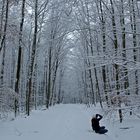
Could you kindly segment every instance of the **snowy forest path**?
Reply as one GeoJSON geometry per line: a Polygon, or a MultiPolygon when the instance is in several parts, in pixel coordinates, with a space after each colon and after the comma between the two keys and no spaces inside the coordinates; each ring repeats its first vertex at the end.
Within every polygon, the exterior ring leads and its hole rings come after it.
{"type": "Polygon", "coordinates": [[[96,139],[103,138],[103,140],[109,140],[109,137],[105,135],[100,135],[93,132],[94,133],[90,133],[89,130],[93,130],[91,128],[91,118],[94,112],[88,112],[87,108],[86,106],[67,104],[69,105],[62,105],[56,106],[54,112],[52,107],[52,111],[50,110],[52,114],[48,114],[52,116],[50,121],[46,120],[46,126],[49,122],[50,124],[50,129],[46,130],[47,137],[47,140],[85,140],[85,139],[90,140],[96,139]],[[48,132],[50,133],[47,134],[47,131],[48,132]],[[56,108],[57,106],[57,110],[56,108]],[[51,122],[52,120],[52,124],[51,122]]]}
{"type": "MultiPolygon", "coordinates": [[[[57,105],[53,107],[52,107],[47,110],[45,110],[33,111],[31,115],[27,118],[20,118],[20,117],[15,120],[10,122],[4,123],[5,126],[4,129],[0,129],[4,132],[0,133],[0,139],[9,140],[9,138],[12,140],[63,140],[91,140],[95,139],[110,140],[109,136],[105,135],[100,135],[93,132],[92,133],[91,124],[90,120],[94,112],[93,113],[90,109],[89,111],[85,105],[57,105]]],[[[112,137],[111,140],[115,140],[112,137]]]]}

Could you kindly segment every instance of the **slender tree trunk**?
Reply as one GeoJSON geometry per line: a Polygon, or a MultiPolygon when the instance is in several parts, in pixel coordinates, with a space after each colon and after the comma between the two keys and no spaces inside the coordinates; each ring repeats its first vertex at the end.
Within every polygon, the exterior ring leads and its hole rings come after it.
{"type": "MultiPolygon", "coordinates": [[[[135,8],[135,4],[134,0],[129,0],[130,12],[130,18],[131,24],[131,28],[133,35],[133,42],[134,50],[133,48],[134,60],[136,63],[137,59],[137,54],[138,56],[137,52],[138,53],[136,46],[137,48],[137,37],[136,32],[137,34],[136,29],[137,31],[136,24],[136,17],[135,8]]],[[[138,94],[138,85],[139,87],[138,82],[138,72],[136,69],[135,74],[136,87],[136,91],[135,89],[136,94],[138,94]]]]}
{"type": "Polygon", "coordinates": [[[51,74],[52,64],[51,66],[52,60],[52,50],[50,49],[52,49],[50,45],[49,51],[49,55],[48,68],[48,82],[47,86],[48,84],[47,88],[47,92],[45,93],[47,93],[46,98],[46,108],[49,108],[50,101],[51,89],[51,78],[52,72],[51,74]]]}
{"type": "Polygon", "coordinates": [[[6,3],[6,11],[5,20],[4,31],[1,42],[1,48],[0,46],[1,50],[2,48],[5,43],[6,34],[7,30],[8,19],[9,9],[9,0],[7,0],[6,3]]]}
{"type": "Polygon", "coordinates": [[[59,61],[57,57],[56,59],[56,62],[55,67],[53,71],[54,71],[52,81],[52,88],[51,93],[52,93],[50,97],[50,104],[52,104],[53,99],[54,95],[54,91],[55,87],[56,79],[58,67],[59,63],[58,65],[59,61]]]}
{"type": "MultiPolygon", "coordinates": [[[[93,52],[93,43],[91,29],[90,21],[89,16],[90,18],[89,11],[88,4],[86,0],[86,11],[87,9],[86,14],[87,12],[87,17],[86,17],[88,22],[88,26],[89,40],[89,44],[90,52],[88,52],[89,56],[91,53],[92,57],[94,55],[93,52]]],[[[96,68],[94,68],[96,82],[96,86],[98,91],[99,99],[100,104],[103,109],[103,105],[102,104],[100,91],[98,77],[97,76],[97,72],[96,68]]],[[[95,96],[93,88],[93,85],[92,72],[90,69],[89,71],[91,83],[92,92],[94,103],[95,105],[95,96]]],[[[95,67],[95,64],[94,63],[90,63],[90,66],[93,65],[95,67]]],[[[88,61],[90,62],[90,60],[88,61]]]]}
{"type": "MultiPolygon", "coordinates": [[[[60,77],[59,77],[58,97],[57,97],[57,103],[59,104],[60,103],[62,102],[62,90],[61,89],[62,89],[62,80],[64,75],[64,71],[62,69],[60,70],[60,77]]],[[[61,67],[62,68],[62,67],[61,67]]]]}
{"type": "Polygon", "coordinates": [[[3,52],[2,57],[2,62],[1,66],[0,79],[0,87],[3,87],[4,85],[4,74],[5,60],[5,56],[6,54],[5,55],[6,51],[5,41],[4,43],[3,46],[4,44],[2,51],[3,49],[2,54],[3,52]]]}
{"type": "MultiPolygon", "coordinates": [[[[105,18],[104,16],[103,9],[102,1],[101,0],[99,1],[99,5],[98,7],[98,3],[96,3],[99,16],[99,17],[101,24],[102,38],[103,52],[105,55],[106,51],[106,33],[105,35],[106,31],[105,18]]],[[[107,67],[106,66],[102,66],[102,75],[103,79],[104,91],[107,104],[109,107],[109,104],[107,92],[107,78],[106,71],[107,67]]]]}
{"type": "MultiPolygon", "coordinates": [[[[126,40],[125,25],[124,10],[124,0],[121,0],[120,5],[121,10],[120,13],[120,21],[122,36],[122,50],[123,48],[122,53],[122,58],[125,62],[127,60],[126,55],[126,40]]],[[[123,69],[124,73],[123,71],[124,75],[123,74],[124,78],[124,88],[126,91],[129,86],[128,76],[128,72],[127,68],[124,67],[123,69]]]]}
{"type": "Polygon", "coordinates": [[[3,49],[2,64],[1,68],[0,77],[0,85],[1,85],[5,84],[3,83],[4,79],[4,73],[5,59],[5,55],[6,47],[5,49],[6,45],[6,41],[7,29],[8,21],[9,7],[9,0],[7,0],[6,3],[6,9],[5,18],[4,31],[1,42],[0,52],[3,47],[3,49]]]}
{"type": "MultiPolygon", "coordinates": [[[[4,16],[4,12],[5,4],[5,0],[3,0],[2,3],[1,15],[0,28],[0,40],[1,42],[2,35],[3,33],[2,34],[3,30],[3,24],[4,20],[3,22],[4,16]]],[[[1,51],[1,46],[0,48],[0,53],[1,51]]]]}
{"type": "MultiPolygon", "coordinates": [[[[48,84],[48,61],[46,56],[45,61],[44,67],[44,71],[45,75],[44,73],[45,77],[45,85],[44,85],[45,87],[44,94],[45,92],[44,97],[45,97],[44,100],[45,106],[47,102],[47,98],[48,84]]],[[[46,107],[47,109],[47,106],[46,107]]]]}
{"type": "Polygon", "coordinates": [[[37,36],[38,22],[38,0],[35,0],[35,14],[34,29],[34,33],[33,40],[32,49],[30,62],[29,71],[29,77],[27,85],[29,86],[27,86],[28,90],[28,94],[26,96],[26,112],[29,117],[30,113],[31,99],[32,91],[32,87],[33,83],[32,82],[34,67],[35,56],[37,44],[37,36]]]}
{"type": "MultiPolygon", "coordinates": [[[[114,43],[115,51],[117,57],[118,45],[117,32],[116,28],[115,15],[114,5],[112,0],[110,0],[111,5],[112,17],[112,25],[113,29],[114,43]]],[[[119,89],[120,89],[119,82],[119,66],[116,64],[114,64],[116,75],[116,79],[115,77],[116,83],[116,87],[117,95],[119,95],[120,94],[119,89]]],[[[120,122],[122,122],[122,111],[123,110],[119,109],[119,114],[120,122]]],[[[119,99],[118,103],[119,107],[121,107],[121,103],[119,99]]]]}
{"type": "MultiPolygon", "coordinates": [[[[22,0],[22,4],[21,15],[20,27],[19,36],[19,43],[18,50],[19,48],[18,53],[17,64],[16,75],[15,88],[15,92],[18,93],[19,93],[19,87],[20,79],[21,75],[20,77],[21,72],[22,58],[22,40],[23,28],[24,22],[25,8],[25,1],[27,0],[22,0]]],[[[17,115],[18,103],[17,97],[15,100],[15,117],[17,115]]]]}

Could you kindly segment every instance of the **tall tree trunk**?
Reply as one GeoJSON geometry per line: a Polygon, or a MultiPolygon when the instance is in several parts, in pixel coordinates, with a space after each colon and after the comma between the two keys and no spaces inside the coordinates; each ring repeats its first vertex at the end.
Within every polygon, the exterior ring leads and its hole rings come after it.
{"type": "MultiPolygon", "coordinates": [[[[3,22],[4,16],[4,12],[5,8],[4,10],[5,6],[5,0],[3,0],[2,3],[1,15],[0,28],[0,42],[2,37],[3,32],[2,34],[3,30],[3,24],[4,20],[3,22]]],[[[0,46],[0,51],[1,53],[1,49],[2,49],[0,46]]]]}
{"type": "MultiPolygon", "coordinates": [[[[120,21],[122,36],[122,49],[123,47],[122,56],[123,58],[122,59],[126,61],[127,57],[126,59],[126,38],[125,29],[125,25],[124,10],[124,0],[121,0],[120,5],[121,9],[120,14],[120,21]]],[[[124,74],[123,77],[124,75],[124,88],[126,91],[129,86],[128,76],[128,72],[127,68],[123,68],[124,73],[123,71],[124,74]]]]}
{"type": "MultiPolygon", "coordinates": [[[[112,0],[110,0],[111,5],[112,17],[112,25],[113,29],[114,43],[115,51],[117,57],[118,45],[117,32],[116,28],[115,15],[114,5],[112,0]]],[[[114,64],[116,75],[115,79],[116,81],[116,87],[117,95],[119,95],[120,94],[119,89],[120,89],[119,82],[119,66],[116,64],[114,64]]],[[[119,114],[120,122],[122,122],[122,111],[123,110],[119,109],[119,114]]],[[[119,99],[118,102],[119,107],[121,107],[121,103],[119,99]]]]}
{"type": "Polygon", "coordinates": [[[0,52],[3,47],[3,49],[2,64],[1,68],[0,77],[0,85],[1,85],[5,84],[3,83],[4,79],[4,73],[5,59],[5,53],[6,49],[5,46],[6,48],[5,44],[6,46],[6,41],[7,29],[8,21],[9,7],[9,0],[7,0],[6,3],[6,9],[5,18],[4,31],[1,42],[0,52]]]}
{"type": "MultiPolygon", "coordinates": [[[[89,46],[88,53],[89,57],[91,54],[93,56],[94,55],[93,52],[93,44],[92,35],[90,21],[89,17],[90,19],[89,10],[88,3],[86,0],[86,8],[87,18],[86,16],[87,20],[88,27],[89,39],[89,46]]],[[[98,78],[97,73],[97,72],[96,68],[94,68],[95,77],[96,81],[96,86],[98,93],[99,101],[102,108],[103,108],[102,102],[101,99],[101,95],[100,91],[98,78]]],[[[92,72],[93,71],[89,70],[91,85],[93,98],[94,103],[95,105],[95,94],[93,88],[93,83],[92,72]]],[[[95,67],[95,64],[90,62],[90,61],[89,59],[89,63],[90,65],[88,66],[92,66],[93,65],[95,67]]]]}
{"type": "Polygon", "coordinates": [[[62,102],[62,89],[61,91],[62,87],[62,81],[64,74],[64,70],[62,70],[62,66],[63,67],[62,65],[60,72],[59,82],[58,93],[57,102],[58,104],[62,102]]]}
{"type": "Polygon", "coordinates": [[[32,82],[34,67],[35,56],[37,44],[37,36],[38,22],[38,0],[35,0],[35,14],[34,29],[34,33],[33,40],[32,49],[30,61],[29,70],[29,77],[27,85],[28,90],[28,94],[26,96],[26,112],[29,117],[30,114],[30,108],[31,102],[32,88],[32,84],[33,84],[32,82]]]}
{"type": "MultiPolygon", "coordinates": [[[[102,38],[103,54],[104,52],[103,56],[106,52],[106,36],[105,32],[106,34],[105,16],[104,18],[103,7],[102,0],[99,1],[99,6],[97,2],[96,3],[99,16],[99,17],[101,24],[102,38]]],[[[106,66],[102,66],[102,75],[103,79],[104,91],[107,104],[109,107],[109,104],[107,92],[107,75],[106,74],[107,70],[106,72],[107,67],[106,66]]]]}
{"type": "Polygon", "coordinates": [[[9,0],[7,0],[6,3],[6,11],[5,20],[4,31],[1,41],[1,47],[0,47],[2,50],[4,43],[5,45],[5,41],[7,29],[8,18],[9,10],[9,0]]]}
{"type": "Polygon", "coordinates": [[[47,104],[46,106],[47,102],[47,98],[48,84],[48,61],[46,56],[44,66],[44,72],[45,78],[44,82],[45,80],[44,88],[45,86],[44,91],[44,101],[47,109],[47,104]]]}
{"type": "MultiPolygon", "coordinates": [[[[16,71],[16,75],[15,88],[15,92],[18,93],[19,93],[19,89],[20,85],[19,87],[20,79],[21,75],[20,77],[21,72],[22,58],[22,40],[23,28],[24,22],[25,8],[25,1],[27,0],[22,0],[22,4],[21,15],[20,27],[19,34],[19,38],[18,51],[17,66],[16,71]]],[[[17,115],[18,105],[18,101],[16,97],[15,102],[15,117],[17,115]]]]}
{"type": "MultiPolygon", "coordinates": [[[[135,63],[137,60],[137,54],[138,56],[137,52],[138,53],[136,46],[137,48],[137,37],[136,32],[137,34],[136,29],[137,31],[136,26],[136,17],[135,8],[135,4],[134,0],[129,0],[130,12],[130,18],[131,24],[131,28],[133,35],[133,44],[134,50],[133,48],[134,59],[135,63]]],[[[139,87],[138,82],[138,72],[136,69],[135,74],[135,79],[136,83],[134,84],[136,84],[136,88],[135,93],[138,94],[138,85],[139,87]]]]}
{"type": "Polygon", "coordinates": [[[46,98],[46,108],[49,108],[50,101],[51,89],[51,78],[52,72],[51,74],[52,67],[52,63],[51,65],[52,61],[52,49],[50,45],[49,49],[49,53],[48,51],[49,55],[48,66],[48,75],[47,86],[47,90],[46,95],[47,93],[46,98]]]}
{"type": "Polygon", "coordinates": [[[52,86],[51,93],[52,93],[50,97],[50,104],[52,104],[53,99],[54,95],[54,91],[56,82],[57,70],[58,70],[59,62],[58,58],[57,56],[56,60],[55,64],[56,63],[54,67],[52,79],[52,86]]]}

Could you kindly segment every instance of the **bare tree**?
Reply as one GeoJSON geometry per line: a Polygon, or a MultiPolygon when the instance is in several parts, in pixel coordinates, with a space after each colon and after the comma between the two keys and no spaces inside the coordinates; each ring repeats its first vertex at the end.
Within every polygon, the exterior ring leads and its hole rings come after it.
{"type": "Polygon", "coordinates": [[[5,17],[4,29],[2,38],[0,44],[1,42],[0,46],[1,44],[0,49],[0,50],[3,49],[2,62],[1,70],[0,75],[0,84],[3,85],[4,83],[3,82],[4,78],[3,80],[4,76],[3,78],[4,74],[4,70],[5,62],[5,57],[6,53],[5,55],[6,47],[6,39],[7,31],[8,21],[9,7],[9,0],[6,0],[6,8],[5,6],[6,10],[5,17]]]}
{"type": "Polygon", "coordinates": [[[33,77],[34,67],[35,56],[36,54],[37,41],[37,37],[38,23],[38,0],[35,0],[35,10],[34,15],[35,13],[34,26],[34,30],[33,39],[32,48],[30,62],[28,72],[29,70],[29,74],[27,75],[29,75],[28,79],[29,77],[27,85],[28,91],[26,97],[26,112],[29,117],[30,113],[30,107],[31,103],[32,87],[33,82],[32,84],[33,77]]]}
{"type": "MultiPolygon", "coordinates": [[[[17,69],[16,75],[15,88],[15,92],[18,93],[19,93],[19,83],[20,79],[21,75],[20,77],[21,72],[22,58],[22,41],[23,27],[24,23],[25,9],[25,4],[26,0],[22,0],[21,16],[20,26],[19,35],[19,42],[18,51],[17,66],[16,71],[17,69]]],[[[19,106],[18,103],[17,99],[15,99],[15,115],[16,117],[18,106],[19,106]]]]}

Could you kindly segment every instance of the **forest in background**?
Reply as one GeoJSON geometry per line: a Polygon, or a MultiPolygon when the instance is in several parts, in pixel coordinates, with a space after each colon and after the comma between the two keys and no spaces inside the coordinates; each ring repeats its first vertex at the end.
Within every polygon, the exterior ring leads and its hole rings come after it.
{"type": "Polygon", "coordinates": [[[131,113],[138,113],[140,105],[140,35],[140,0],[0,0],[0,118],[7,117],[9,112],[13,112],[16,116],[21,113],[29,115],[32,109],[37,109],[45,105],[47,109],[54,104],[63,103],[83,103],[89,105],[95,105],[100,102],[101,108],[107,107],[107,113],[112,113],[113,110],[118,111],[121,123],[123,119],[123,112],[128,111],[131,113]]]}

